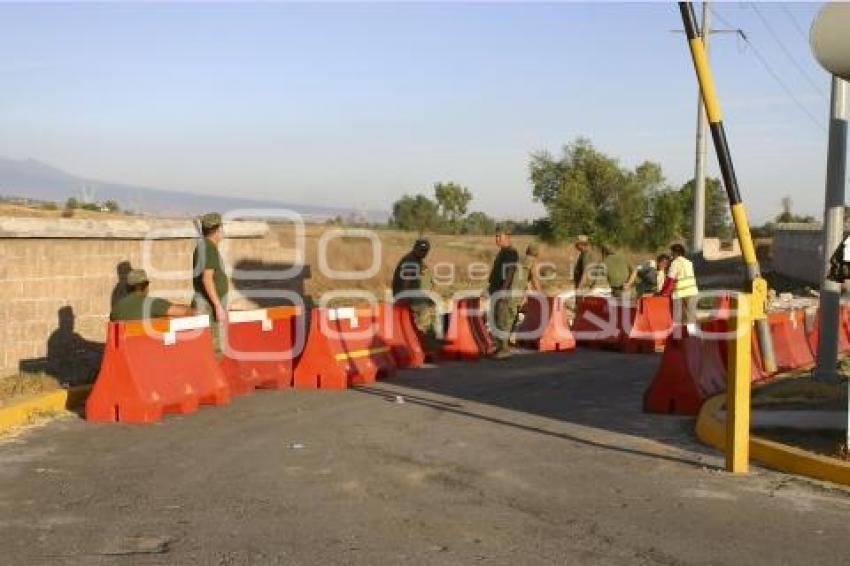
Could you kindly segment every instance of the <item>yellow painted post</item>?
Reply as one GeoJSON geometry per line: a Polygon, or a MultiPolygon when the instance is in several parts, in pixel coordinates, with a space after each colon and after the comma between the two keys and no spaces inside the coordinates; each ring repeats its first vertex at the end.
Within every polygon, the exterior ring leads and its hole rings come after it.
{"type": "Polygon", "coordinates": [[[734,314],[730,321],[730,330],[734,330],[734,336],[729,340],[728,357],[727,387],[726,460],[726,471],[741,474],[748,472],[749,450],[750,415],[751,373],[751,341],[752,323],[751,300],[749,294],[739,293],[735,299],[734,314]]]}

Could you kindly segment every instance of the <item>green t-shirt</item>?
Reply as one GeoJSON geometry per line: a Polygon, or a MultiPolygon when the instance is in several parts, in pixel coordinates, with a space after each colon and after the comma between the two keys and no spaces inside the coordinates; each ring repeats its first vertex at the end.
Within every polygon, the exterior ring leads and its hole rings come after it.
{"type": "Polygon", "coordinates": [[[206,238],[199,242],[194,251],[193,256],[193,268],[194,270],[193,285],[195,292],[204,296],[211,305],[212,303],[203,286],[203,281],[202,276],[205,269],[212,269],[214,286],[220,300],[223,301],[229,290],[229,283],[224,269],[223,262],[218,248],[215,243],[206,238]]]}
{"type": "Polygon", "coordinates": [[[516,269],[519,262],[519,255],[516,249],[511,246],[500,249],[494,260],[492,268],[490,273],[488,285],[488,293],[493,294],[504,286],[507,275],[511,268],[516,269]]]}
{"type": "Polygon", "coordinates": [[[144,319],[165,317],[172,303],[162,298],[148,296],[145,292],[135,291],[130,293],[115,303],[110,314],[110,320],[117,321],[144,320],[144,319]]]}
{"type": "Polygon", "coordinates": [[[430,280],[427,266],[422,259],[417,257],[412,251],[401,258],[393,273],[392,286],[393,295],[398,295],[405,291],[420,290],[430,288],[430,280]]]}
{"type": "Polygon", "coordinates": [[[616,289],[624,286],[629,277],[631,272],[631,268],[626,258],[619,254],[614,253],[608,256],[602,261],[605,266],[608,282],[611,287],[616,289]]]}

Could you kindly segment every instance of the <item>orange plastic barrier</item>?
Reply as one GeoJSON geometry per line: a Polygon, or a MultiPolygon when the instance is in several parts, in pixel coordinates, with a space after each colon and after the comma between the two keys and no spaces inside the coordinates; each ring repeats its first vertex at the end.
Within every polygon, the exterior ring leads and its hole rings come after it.
{"type": "Polygon", "coordinates": [[[150,423],[159,420],[164,413],[189,413],[197,410],[199,404],[226,404],[231,400],[227,382],[214,356],[208,317],[203,316],[174,319],[159,319],[142,322],[108,322],[107,341],[100,371],[86,403],[85,419],[92,421],[150,423]]]}
{"type": "Polygon", "coordinates": [[[618,325],[621,330],[620,338],[622,350],[626,352],[654,352],[664,348],[667,338],[673,330],[673,321],[671,311],[671,302],[668,297],[658,296],[644,296],[637,299],[637,304],[624,304],[619,307],[618,325]]]}
{"type": "Polygon", "coordinates": [[[302,313],[300,307],[284,306],[246,311],[233,311],[229,313],[224,342],[224,353],[220,362],[232,394],[245,394],[257,389],[280,389],[292,386],[295,326],[296,317],[302,313]]]}
{"type": "MultiPolygon", "coordinates": [[[[721,393],[726,390],[727,378],[727,346],[725,340],[711,338],[705,333],[725,333],[728,329],[728,320],[717,319],[703,322],[699,326],[702,331],[699,336],[692,336],[685,326],[677,328],[668,340],[659,368],[652,383],[644,394],[644,411],[654,413],[689,415],[696,415],[702,404],[708,397],[721,393]]],[[[751,380],[755,382],[765,378],[761,368],[761,359],[755,339],[753,339],[752,366],[751,380]]]]}
{"type": "Polygon", "coordinates": [[[475,359],[493,352],[495,348],[484,319],[484,313],[480,310],[480,297],[465,297],[454,300],[449,317],[448,327],[444,338],[445,342],[441,347],[440,353],[441,357],[449,359],[475,359]]]}
{"type": "Polygon", "coordinates": [[[572,333],[579,344],[595,346],[609,346],[620,347],[622,340],[622,330],[618,325],[618,315],[616,305],[613,298],[601,296],[584,296],[576,298],[576,311],[572,326],[572,333]]]}
{"type": "Polygon", "coordinates": [[[419,334],[413,322],[413,318],[410,305],[402,303],[380,303],[378,307],[378,324],[377,335],[389,346],[392,357],[399,368],[410,368],[421,367],[426,359],[419,334]]]}
{"type": "Polygon", "coordinates": [[[608,297],[587,296],[578,298],[576,315],[572,327],[573,334],[581,344],[592,346],[607,346],[627,352],[654,352],[664,347],[667,338],[673,330],[673,323],[669,298],[665,297],[646,296],[630,301],[608,297]]]}
{"type": "Polygon", "coordinates": [[[542,352],[551,352],[572,350],[577,345],[569,326],[565,298],[561,296],[549,297],[539,294],[529,294],[526,300],[524,317],[521,323],[516,329],[516,335],[518,344],[532,348],[542,352]]]}
{"type": "Polygon", "coordinates": [[[768,321],[772,337],[778,370],[790,370],[813,366],[815,362],[812,350],[809,344],[805,328],[805,311],[797,310],[768,313],[768,321]]]}
{"type": "Polygon", "coordinates": [[[305,348],[296,361],[293,384],[297,388],[346,389],[349,385],[372,383],[381,375],[388,375],[395,371],[396,367],[388,346],[377,334],[376,310],[369,308],[315,308],[311,310],[309,329],[305,348]]]}
{"type": "MultiPolygon", "coordinates": [[[[843,354],[850,352],[850,311],[847,306],[841,304],[839,318],[838,345],[838,352],[843,354]]],[[[808,331],[808,341],[812,352],[817,355],[819,339],[819,320],[820,314],[818,309],[812,322],[812,324],[808,331]]]]}

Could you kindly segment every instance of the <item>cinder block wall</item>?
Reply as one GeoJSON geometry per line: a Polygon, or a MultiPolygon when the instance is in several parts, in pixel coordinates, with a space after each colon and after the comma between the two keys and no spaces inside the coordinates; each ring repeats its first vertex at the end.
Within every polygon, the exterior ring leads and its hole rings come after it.
{"type": "Polygon", "coordinates": [[[823,237],[820,225],[780,225],[776,229],[773,237],[771,267],[775,271],[784,275],[815,285],[819,285],[823,272],[823,237]]]}
{"type": "MultiPolygon", "coordinates": [[[[38,238],[0,236],[0,378],[21,371],[45,371],[69,383],[78,383],[90,379],[97,371],[111,303],[125,291],[122,278],[130,268],[146,268],[151,276],[151,293],[187,303],[191,298],[191,257],[196,241],[190,237],[150,241],[119,238],[38,238]],[[150,260],[144,260],[146,246],[150,260]]],[[[276,270],[290,266],[291,251],[280,246],[278,234],[271,232],[262,236],[227,239],[221,248],[229,264],[250,271],[261,269],[276,270]]],[[[303,275],[286,280],[232,280],[233,296],[237,307],[246,308],[287,302],[279,290],[287,290],[303,295],[303,275]],[[269,290],[274,296],[258,299],[241,298],[242,293],[255,288],[269,290]]]]}

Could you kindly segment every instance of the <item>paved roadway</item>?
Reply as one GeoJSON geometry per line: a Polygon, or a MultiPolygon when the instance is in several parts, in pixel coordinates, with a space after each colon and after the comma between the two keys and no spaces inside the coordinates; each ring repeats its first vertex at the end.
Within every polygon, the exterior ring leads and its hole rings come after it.
{"type": "Polygon", "coordinates": [[[349,392],[262,392],[219,408],[149,426],[93,425],[69,416],[0,443],[0,564],[234,565],[239,564],[522,564],[841,564],[850,558],[850,491],[758,469],[748,477],[732,477],[717,469],[721,458],[694,442],[691,419],[642,415],[640,398],[659,357],[585,351],[568,354],[518,356],[506,362],[451,363],[440,368],[405,372],[391,381],[349,392]]]}

